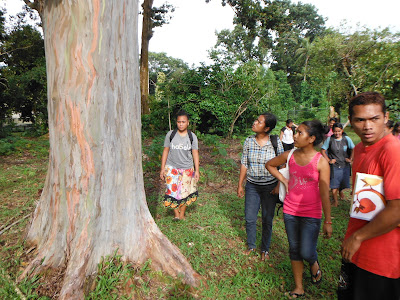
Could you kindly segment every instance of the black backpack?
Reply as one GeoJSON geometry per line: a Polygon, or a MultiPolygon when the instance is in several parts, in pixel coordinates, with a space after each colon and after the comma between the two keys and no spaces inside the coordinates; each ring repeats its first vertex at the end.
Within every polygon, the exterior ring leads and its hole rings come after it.
{"type": "MultiPolygon", "coordinates": [[[[275,155],[278,156],[278,136],[276,135],[270,135],[270,139],[273,146],[274,147],[275,155]]],[[[279,210],[283,207],[283,203],[281,202],[279,202],[278,205],[279,205],[277,209],[276,215],[278,216],[279,212],[279,210]]]]}
{"type": "MultiPolygon", "coordinates": [[[[191,145],[193,145],[193,135],[191,131],[191,130],[188,129],[187,131],[188,135],[191,145]]],[[[170,142],[172,142],[172,140],[176,134],[177,133],[177,129],[174,129],[171,134],[170,137],[170,142]]],[[[192,152],[192,147],[190,151],[192,152]]]]}
{"type": "Polygon", "coordinates": [[[277,153],[278,149],[277,151],[278,147],[278,136],[276,135],[270,135],[270,139],[273,146],[274,147],[275,155],[278,156],[278,151],[277,153]]]}
{"type": "MultiPolygon", "coordinates": [[[[353,149],[350,149],[348,144],[348,140],[347,140],[346,136],[344,136],[341,138],[345,141],[345,145],[347,148],[347,155],[348,157],[346,158],[350,158],[352,153],[353,149]]],[[[329,145],[328,152],[329,154],[329,152],[332,148],[333,140],[334,140],[333,136],[331,136],[329,141],[329,145]]]]}

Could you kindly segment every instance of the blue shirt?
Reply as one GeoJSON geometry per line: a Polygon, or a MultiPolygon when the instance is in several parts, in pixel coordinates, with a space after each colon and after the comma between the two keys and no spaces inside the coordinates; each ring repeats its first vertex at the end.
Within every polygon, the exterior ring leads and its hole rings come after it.
{"type": "MultiPolygon", "coordinates": [[[[247,168],[247,181],[256,184],[260,185],[264,185],[273,183],[277,181],[277,179],[269,173],[265,167],[265,165],[268,161],[276,156],[274,148],[270,140],[262,147],[258,144],[254,135],[247,137],[243,146],[243,151],[241,160],[241,164],[247,168]]],[[[277,138],[278,145],[277,150],[277,154],[279,155],[284,152],[283,146],[279,138],[277,138]]]]}

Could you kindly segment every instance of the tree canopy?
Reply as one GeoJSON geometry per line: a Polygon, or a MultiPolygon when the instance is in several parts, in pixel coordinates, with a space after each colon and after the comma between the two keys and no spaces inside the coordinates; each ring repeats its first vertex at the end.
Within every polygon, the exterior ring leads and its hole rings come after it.
{"type": "Polygon", "coordinates": [[[40,127],[47,127],[47,110],[46,87],[46,68],[43,37],[39,31],[31,25],[22,22],[26,12],[20,15],[17,22],[11,27],[7,29],[5,25],[6,19],[2,11],[1,22],[1,31],[0,50],[1,60],[4,64],[0,66],[0,124],[4,122],[13,113],[20,113],[22,120],[31,122],[40,127]]]}
{"type": "MultiPolygon", "coordinates": [[[[302,118],[317,116],[322,118],[332,104],[340,114],[349,99],[356,93],[368,90],[375,90],[383,93],[392,112],[399,113],[400,78],[397,70],[399,66],[399,33],[393,33],[386,29],[375,30],[360,28],[350,33],[342,28],[325,28],[324,18],[312,4],[293,3],[289,0],[224,0],[221,4],[230,6],[235,10],[234,29],[217,31],[217,42],[209,52],[211,63],[196,67],[189,67],[182,59],[170,57],[163,53],[148,53],[149,78],[145,80],[149,93],[148,104],[152,114],[143,117],[144,124],[156,129],[163,130],[169,127],[169,116],[181,108],[187,109],[192,115],[192,123],[203,132],[213,132],[223,135],[230,135],[244,130],[248,121],[261,109],[276,108],[282,120],[288,116],[302,118]],[[268,97],[261,100],[265,86],[269,88],[268,97]]],[[[1,51],[4,64],[1,68],[0,87],[1,98],[0,109],[0,121],[4,121],[11,112],[21,112],[23,119],[42,124],[46,124],[46,109],[43,41],[36,29],[18,20],[8,32],[4,25],[7,21],[1,13],[1,51]]],[[[152,28],[168,23],[170,6],[153,7],[151,12],[152,28]]]]}

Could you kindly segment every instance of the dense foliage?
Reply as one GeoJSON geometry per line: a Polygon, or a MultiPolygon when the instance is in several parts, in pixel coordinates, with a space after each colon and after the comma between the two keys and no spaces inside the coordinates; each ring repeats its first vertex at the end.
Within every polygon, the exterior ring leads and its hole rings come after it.
{"type": "Polygon", "coordinates": [[[18,16],[17,21],[13,24],[11,28],[6,28],[5,23],[4,11],[0,11],[1,19],[0,19],[2,31],[0,43],[0,54],[2,63],[0,67],[0,135],[5,135],[2,131],[4,122],[10,118],[12,113],[19,113],[21,121],[32,122],[37,129],[41,128],[43,129],[47,128],[47,105],[46,82],[46,69],[44,47],[43,39],[41,34],[35,27],[24,22],[24,14],[18,16]]]}
{"type": "MultiPolygon", "coordinates": [[[[282,123],[287,117],[299,122],[305,119],[318,118],[324,121],[328,118],[329,107],[333,105],[344,121],[346,120],[346,109],[349,99],[357,93],[370,90],[381,92],[385,97],[393,118],[400,118],[400,75],[398,71],[400,62],[400,33],[392,33],[388,29],[374,30],[363,28],[348,33],[346,28],[326,29],[323,18],[312,4],[293,3],[288,0],[251,0],[235,1],[221,1],[235,10],[234,29],[217,32],[217,42],[209,52],[212,63],[190,68],[182,59],[169,57],[164,53],[149,53],[149,70],[150,114],[142,116],[146,134],[156,131],[164,131],[174,126],[174,114],[180,109],[186,109],[191,116],[192,128],[200,132],[231,136],[245,130],[256,115],[263,111],[273,111],[282,123]]],[[[43,40],[37,29],[23,22],[21,16],[13,23],[6,20],[4,11],[0,11],[0,54],[3,62],[0,66],[0,124],[10,117],[11,113],[20,113],[23,120],[33,122],[38,127],[45,127],[47,119],[46,79],[43,40]]]]}

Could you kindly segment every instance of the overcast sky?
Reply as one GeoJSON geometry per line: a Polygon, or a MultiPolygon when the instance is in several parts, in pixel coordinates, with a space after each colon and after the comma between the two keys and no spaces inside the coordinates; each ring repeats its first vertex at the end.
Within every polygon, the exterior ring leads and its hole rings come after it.
{"type": "MultiPolygon", "coordinates": [[[[234,14],[232,10],[229,6],[222,7],[221,0],[212,0],[208,4],[203,0],[169,0],[168,2],[176,7],[171,23],[155,29],[154,37],[150,40],[150,51],[155,52],[165,52],[170,56],[181,59],[190,64],[198,64],[203,61],[208,62],[207,57],[207,51],[213,47],[216,41],[215,31],[233,28],[232,21],[234,14]]],[[[338,28],[341,22],[345,20],[354,27],[358,24],[367,26],[368,28],[389,27],[394,31],[400,32],[400,19],[398,16],[400,9],[400,0],[381,0],[377,1],[365,0],[337,0],[333,1],[325,0],[303,0],[302,3],[310,3],[316,6],[318,13],[327,19],[327,26],[338,28]]],[[[20,10],[23,4],[23,0],[0,0],[2,6],[6,6],[10,13],[14,14],[20,10]]],[[[154,5],[158,6],[165,2],[165,0],[154,0],[154,5]]],[[[139,31],[138,35],[139,39],[141,35],[139,31]]],[[[292,0],[294,3],[299,1],[292,0]]]]}

